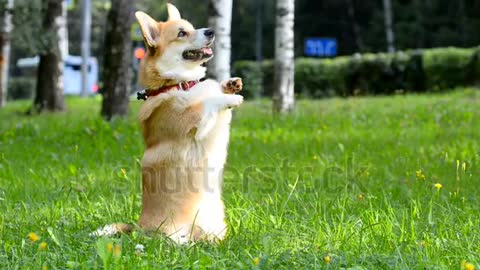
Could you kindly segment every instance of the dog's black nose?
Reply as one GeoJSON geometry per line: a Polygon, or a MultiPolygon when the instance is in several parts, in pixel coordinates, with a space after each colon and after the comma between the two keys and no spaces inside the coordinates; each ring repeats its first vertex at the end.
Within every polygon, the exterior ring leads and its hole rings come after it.
{"type": "Polygon", "coordinates": [[[209,28],[205,30],[204,35],[209,38],[211,39],[214,38],[215,34],[213,30],[209,28]]]}

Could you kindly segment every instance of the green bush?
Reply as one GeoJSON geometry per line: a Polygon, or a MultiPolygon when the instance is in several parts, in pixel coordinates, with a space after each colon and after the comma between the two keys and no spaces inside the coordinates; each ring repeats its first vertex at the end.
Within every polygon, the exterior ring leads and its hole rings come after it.
{"type": "Polygon", "coordinates": [[[297,92],[300,96],[319,98],[337,95],[344,95],[346,91],[346,82],[341,74],[345,74],[345,70],[348,65],[348,58],[342,57],[335,59],[326,59],[321,61],[317,59],[304,58],[300,58],[296,60],[295,84],[295,88],[299,90],[297,92]],[[315,80],[310,79],[315,77],[315,80]]]}
{"type": "MultiPolygon", "coordinates": [[[[386,95],[401,92],[416,92],[433,91],[467,85],[480,82],[480,47],[472,49],[444,48],[439,49],[413,50],[391,54],[382,53],[376,54],[359,54],[328,59],[298,58],[295,64],[295,91],[297,95],[306,97],[319,98],[334,96],[373,95],[377,94],[386,95]]],[[[246,97],[272,96],[274,79],[274,64],[272,60],[268,60],[259,65],[255,62],[247,61],[239,61],[234,64],[234,74],[244,79],[246,97]]]]}
{"type": "Polygon", "coordinates": [[[472,82],[477,85],[480,85],[480,47],[477,47],[473,56],[469,64],[469,69],[470,71],[468,75],[468,79],[471,83],[472,82]]]}
{"type": "Polygon", "coordinates": [[[425,50],[423,56],[424,69],[426,77],[426,86],[427,90],[434,91],[460,86],[464,86],[470,83],[468,80],[468,68],[471,60],[472,60],[475,51],[471,49],[447,48],[442,48],[440,49],[435,49],[425,50]]]}
{"type": "Polygon", "coordinates": [[[36,84],[36,82],[34,78],[26,77],[11,77],[8,81],[8,99],[12,100],[23,99],[29,99],[33,98],[34,93],[36,84]]]}

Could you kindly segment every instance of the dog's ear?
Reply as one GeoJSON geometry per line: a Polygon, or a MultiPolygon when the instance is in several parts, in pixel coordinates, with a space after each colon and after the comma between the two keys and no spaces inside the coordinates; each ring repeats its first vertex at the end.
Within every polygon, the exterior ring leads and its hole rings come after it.
{"type": "Polygon", "coordinates": [[[168,20],[180,20],[181,18],[180,12],[179,11],[173,4],[167,3],[168,15],[168,20]]]}
{"type": "Polygon", "coordinates": [[[141,29],[145,43],[151,53],[152,52],[154,51],[157,45],[157,42],[156,44],[157,39],[160,35],[160,31],[158,27],[158,24],[155,20],[145,13],[138,10],[135,14],[136,17],[141,29]]]}

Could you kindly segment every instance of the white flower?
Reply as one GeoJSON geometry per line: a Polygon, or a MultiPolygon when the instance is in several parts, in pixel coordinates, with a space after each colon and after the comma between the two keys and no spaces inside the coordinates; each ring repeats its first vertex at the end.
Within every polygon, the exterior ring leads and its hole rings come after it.
{"type": "Polygon", "coordinates": [[[144,252],[145,248],[145,246],[141,244],[137,244],[135,247],[135,251],[138,252],[144,252]]]}

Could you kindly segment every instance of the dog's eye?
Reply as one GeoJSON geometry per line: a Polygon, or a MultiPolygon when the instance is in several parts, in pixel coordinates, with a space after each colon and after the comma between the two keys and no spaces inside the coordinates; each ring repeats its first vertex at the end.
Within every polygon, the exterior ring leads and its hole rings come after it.
{"type": "Polygon", "coordinates": [[[179,30],[178,37],[185,37],[187,34],[187,32],[182,30],[180,32],[179,30]]]}

